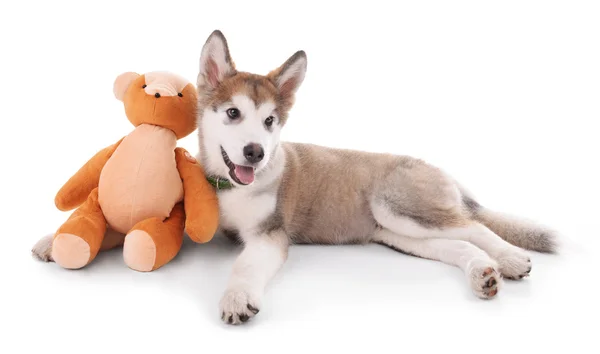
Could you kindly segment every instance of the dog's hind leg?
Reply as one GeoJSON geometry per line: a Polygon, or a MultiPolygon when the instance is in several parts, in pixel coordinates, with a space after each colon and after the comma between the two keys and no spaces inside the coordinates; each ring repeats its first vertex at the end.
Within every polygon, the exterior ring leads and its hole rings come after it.
{"type": "Polygon", "coordinates": [[[526,252],[500,238],[485,226],[473,220],[465,219],[463,225],[447,226],[426,226],[412,218],[395,214],[382,205],[374,205],[373,212],[376,220],[381,226],[392,231],[397,234],[421,240],[436,239],[445,239],[451,241],[466,241],[486,252],[491,258],[498,262],[499,269],[503,276],[510,279],[520,279],[529,275],[532,267],[530,259],[526,252]]]}
{"type": "Polygon", "coordinates": [[[531,270],[530,258],[526,252],[503,239],[477,220],[473,219],[463,203],[463,196],[455,182],[438,169],[427,164],[408,161],[394,169],[376,187],[370,203],[372,215],[380,226],[400,235],[422,239],[432,238],[467,241],[486,252],[491,258],[498,262],[499,269],[503,276],[513,279],[520,279],[528,275],[531,270]]]}
{"type": "Polygon", "coordinates": [[[479,297],[485,299],[494,297],[500,288],[502,280],[498,268],[497,263],[492,259],[482,250],[468,242],[460,240],[436,239],[421,239],[399,235],[386,229],[381,229],[374,234],[371,241],[388,247],[399,252],[419,257],[442,262],[460,268],[464,273],[474,294],[479,297]]]}

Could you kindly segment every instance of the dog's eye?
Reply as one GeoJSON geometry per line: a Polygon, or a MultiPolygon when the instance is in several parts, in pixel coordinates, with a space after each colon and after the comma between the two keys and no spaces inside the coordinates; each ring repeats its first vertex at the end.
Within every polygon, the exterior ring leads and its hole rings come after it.
{"type": "Polygon", "coordinates": [[[145,83],[142,87],[142,88],[146,88],[147,86],[145,83]]]}
{"type": "Polygon", "coordinates": [[[271,127],[274,121],[274,117],[272,116],[268,116],[270,117],[266,118],[265,122],[264,122],[267,127],[271,127]]]}
{"type": "Polygon", "coordinates": [[[231,108],[226,111],[226,112],[229,118],[232,119],[236,119],[240,117],[240,111],[236,108],[231,108]]]}

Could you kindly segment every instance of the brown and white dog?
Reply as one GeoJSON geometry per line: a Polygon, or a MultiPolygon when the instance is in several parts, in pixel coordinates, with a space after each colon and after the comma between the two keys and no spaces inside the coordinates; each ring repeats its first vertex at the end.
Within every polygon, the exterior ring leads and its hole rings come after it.
{"type": "Polygon", "coordinates": [[[220,304],[222,320],[234,324],[245,322],[259,311],[265,286],[285,261],[289,245],[297,243],[331,244],[378,243],[402,252],[447,263],[461,268],[466,274],[469,285],[478,297],[487,298],[495,296],[503,278],[519,279],[528,275],[531,270],[530,257],[521,248],[552,253],[556,249],[554,232],[542,227],[493,212],[481,206],[454,180],[439,169],[420,160],[409,157],[328,148],[304,144],[280,142],[280,130],[284,127],[297,90],[303,81],[307,67],[307,57],[303,51],[296,52],[282,65],[265,76],[236,71],[225,38],[221,32],[214,31],[203,47],[197,84],[200,96],[199,115],[199,157],[208,174],[229,180],[230,187],[218,191],[221,220],[220,227],[224,234],[237,238],[243,243],[244,249],[235,263],[229,283],[220,304]]]}
{"type": "MultiPolygon", "coordinates": [[[[225,38],[219,30],[209,36],[202,50],[197,84],[200,98],[198,123],[200,143],[198,158],[218,189],[221,232],[243,243],[243,250],[236,261],[226,290],[220,304],[220,315],[225,323],[236,324],[245,322],[258,313],[266,285],[286,260],[288,247],[294,243],[332,244],[378,243],[401,252],[446,263],[462,269],[474,294],[483,299],[495,296],[502,283],[502,278],[519,279],[529,275],[532,266],[528,255],[523,249],[554,253],[556,246],[556,237],[553,231],[533,223],[494,212],[483,207],[456,181],[439,169],[415,158],[322,147],[308,144],[280,142],[280,131],[284,127],[297,90],[303,81],[307,67],[307,56],[299,50],[282,65],[265,76],[238,71],[233,64],[225,38]]],[[[41,241],[33,253],[43,257],[48,254],[48,242],[41,241]]]]}

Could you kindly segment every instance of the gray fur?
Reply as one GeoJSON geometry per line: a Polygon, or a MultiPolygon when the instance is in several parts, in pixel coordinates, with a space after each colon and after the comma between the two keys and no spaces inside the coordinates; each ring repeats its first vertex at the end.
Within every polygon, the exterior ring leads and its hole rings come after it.
{"type": "Polygon", "coordinates": [[[554,233],[546,229],[516,219],[512,220],[484,208],[457,183],[440,169],[421,160],[410,157],[323,147],[315,145],[284,142],[282,146],[283,156],[275,156],[269,164],[277,164],[280,158],[284,159],[286,167],[282,176],[271,187],[257,190],[255,195],[277,191],[277,210],[260,224],[259,231],[268,232],[280,229],[286,233],[292,243],[309,244],[345,244],[368,243],[379,225],[373,214],[372,205],[382,206],[396,216],[407,217],[425,227],[436,229],[465,226],[473,222],[481,222],[508,242],[516,246],[542,252],[553,252],[556,245],[554,233]]]}
{"type": "Polygon", "coordinates": [[[53,262],[52,256],[52,252],[53,234],[50,234],[43,237],[39,240],[36,243],[33,247],[31,251],[32,252],[32,256],[41,261],[46,262],[53,262]]]}
{"type": "Polygon", "coordinates": [[[283,217],[280,207],[276,207],[276,210],[263,221],[259,224],[258,229],[259,234],[268,234],[274,231],[278,230],[282,230],[284,228],[283,217]]]}
{"type": "Polygon", "coordinates": [[[471,218],[483,224],[506,241],[514,245],[526,249],[546,253],[556,253],[558,249],[558,241],[557,232],[545,226],[537,224],[524,218],[514,216],[498,212],[488,209],[481,205],[474,199],[472,195],[461,186],[458,186],[461,190],[464,205],[470,214],[471,218]]]}
{"type": "Polygon", "coordinates": [[[326,244],[367,243],[379,224],[371,211],[372,203],[381,204],[398,216],[407,216],[428,227],[456,226],[465,221],[466,217],[460,202],[460,195],[455,185],[442,172],[420,160],[409,157],[328,148],[309,144],[285,143],[286,165],[278,197],[284,213],[284,228],[293,242],[326,244]]]}
{"type": "Polygon", "coordinates": [[[239,236],[239,232],[236,230],[226,229],[222,229],[220,230],[222,234],[222,235],[234,243],[239,244],[241,243],[241,240],[239,236]]]}
{"type": "Polygon", "coordinates": [[[525,249],[548,253],[557,253],[558,249],[558,242],[556,232],[544,226],[536,224],[528,220],[482,208],[473,214],[474,219],[482,223],[505,240],[510,243],[525,249]]]}
{"type": "Polygon", "coordinates": [[[379,183],[375,186],[374,195],[375,204],[383,205],[395,215],[411,218],[425,228],[441,228],[462,225],[466,216],[460,202],[460,193],[453,181],[440,170],[418,159],[414,159],[406,156],[399,156],[396,161],[392,162],[390,168],[391,172],[379,183]]]}

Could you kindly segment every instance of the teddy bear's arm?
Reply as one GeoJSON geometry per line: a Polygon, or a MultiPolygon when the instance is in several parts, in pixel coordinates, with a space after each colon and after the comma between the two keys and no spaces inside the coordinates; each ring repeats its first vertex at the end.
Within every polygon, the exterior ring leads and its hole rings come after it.
{"type": "Polygon", "coordinates": [[[183,182],[184,196],[184,205],[186,216],[185,228],[188,235],[194,242],[203,243],[210,241],[213,237],[217,230],[219,217],[218,202],[216,192],[212,186],[207,180],[204,171],[198,162],[183,148],[176,148],[175,153],[176,157],[177,167],[183,182]]]}
{"type": "Polygon", "coordinates": [[[55,203],[58,209],[62,211],[72,210],[80,205],[86,200],[93,189],[98,187],[100,174],[104,166],[123,139],[123,138],[116,143],[98,152],[69,179],[58,192],[55,198],[55,203]]]}

